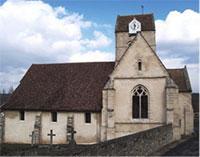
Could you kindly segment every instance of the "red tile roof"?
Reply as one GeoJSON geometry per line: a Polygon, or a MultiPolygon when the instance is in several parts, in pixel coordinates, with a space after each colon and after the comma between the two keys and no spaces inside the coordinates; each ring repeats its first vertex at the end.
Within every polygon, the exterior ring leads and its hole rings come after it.
{"type": "MultiPolygon", "coordinates": [[[[51,111],[80,111],[101,112],[102,104],[102,90],[109,78],[109,74],[113,71],[115,63],[113,62],[98,62],[94,63],[77,63],[55,64],[46,64],[32,65],[22,80],[20,84],[17,88],[13,93],[10,98],[6,104],[2,106],[2,110],[28,110],[51,111]]],[[[192,88],[188,88],[186,81],[186,76],[184,73],[184,69],[168,69],[169,73],[172,78],[179,87],[181,92],[191,91],[189,90],[192,88]]]]}
{"type": "Polygon", "coordinates": [[[128,32],[128,26],[131,21],[135,18],[141,23],[141,30],[144,31],[155,31],[155,26],[153,14],[144,14],[140,15],[134,15],[122,16],[118,16],[116,21],[115,32],[128,32]]]}

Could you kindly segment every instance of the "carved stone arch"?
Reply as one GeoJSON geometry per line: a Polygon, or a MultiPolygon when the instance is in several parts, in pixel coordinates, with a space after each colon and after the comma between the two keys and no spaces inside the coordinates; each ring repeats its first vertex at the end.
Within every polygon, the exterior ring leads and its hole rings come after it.
{"type": "Polygon", "coordinates": [[[149,99],[150,95],[148,89],[144,86],[140,84],[136,86],[135,86],[132,91],[132,118],[135,119],[148,119],[149,117],[149,99]]]}

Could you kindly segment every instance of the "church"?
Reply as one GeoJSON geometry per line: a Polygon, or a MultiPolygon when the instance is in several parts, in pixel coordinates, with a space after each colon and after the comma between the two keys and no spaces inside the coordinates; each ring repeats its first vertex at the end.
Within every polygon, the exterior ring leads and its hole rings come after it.
{"type": "Polygon", "coordinates": [[[173,139],[178,140],[184,135],[190,135],[193,131],[193,111],[191,103],[191,93],[192,91],[186,66],[178,69],[167,69],[159,58],[156,52],[155,25],[153,14],[142,14],[140,15],[117,16],[115,28],[115,40],[116,54],[115,61],[111,62],[62,63],[56,64],[33,64],[28,70],[6,104],[1,107],[1,116],[0,123],[2,128],[1,139],[4,143],[19,143],[30,144],[32,140],[36,144],[67,144],[73,139],[79,144],[92,144],[113,139],[168,124],[172,124],[173,130],[173,139]]]}

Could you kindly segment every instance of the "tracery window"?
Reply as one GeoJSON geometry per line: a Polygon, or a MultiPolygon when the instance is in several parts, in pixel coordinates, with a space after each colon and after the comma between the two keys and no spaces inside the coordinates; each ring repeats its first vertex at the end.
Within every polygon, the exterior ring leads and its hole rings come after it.
{"type": "Polygon", "coordinates": [[[135,120],[136,119],[148,118],[148,93],[147,89],[143,86],[142,85],[138,85],[133,91],[132,102],[132,116],[135,120]]]}

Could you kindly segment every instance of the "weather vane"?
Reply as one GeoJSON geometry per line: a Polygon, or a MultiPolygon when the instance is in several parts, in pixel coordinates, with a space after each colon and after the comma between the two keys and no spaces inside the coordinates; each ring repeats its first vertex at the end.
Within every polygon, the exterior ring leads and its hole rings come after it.
{"type": "Polygon", "coordinates": [[[144,14],[144,7],[145,6],[141,5],[142,14],[144,14]]]}

